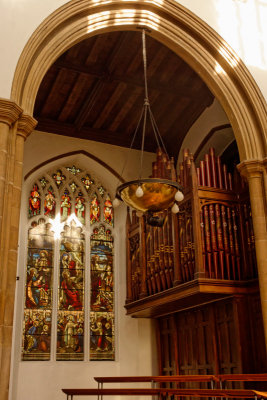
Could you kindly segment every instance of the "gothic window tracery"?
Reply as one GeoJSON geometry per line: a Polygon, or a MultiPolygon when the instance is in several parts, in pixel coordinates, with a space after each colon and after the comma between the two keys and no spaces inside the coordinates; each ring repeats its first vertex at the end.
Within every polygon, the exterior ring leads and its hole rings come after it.
{"type": "Polygon", "coordinates": [[[114,223],[114,216],[111,198],[102,184],[92,173],[70,164],[65,167],[61,166],[43,174],[34,181],[28,193],[28,235],[27,258],[25,269],[24,313],[22,348],[22,360],[111,360],[115,360],[114,307],[114,296],[113,235],[111,229],[114,223]],[[101,260],[100,265],[95,261],[98,256],[101,260]],[[90,338],[85,342],[84,337],[90,338]]]}

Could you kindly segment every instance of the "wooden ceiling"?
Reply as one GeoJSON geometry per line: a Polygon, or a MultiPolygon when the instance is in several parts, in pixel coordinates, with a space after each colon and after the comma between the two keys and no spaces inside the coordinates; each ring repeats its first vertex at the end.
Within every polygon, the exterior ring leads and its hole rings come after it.
{"type": "MultiPolygon", "coordinates": [[[[144,78],[142,54],[142,43],[141,32],[124,31],[107,33],[92,37],[79,43],[68,50],[53,64],[44,77],[39,89],[35,104],[34,117],[39,121],[36,129],[42,131],[129,147],[140,116],[144,100],[144,78]]],[[[177,156],[178,150],[187,132],[194,122],[213,101],[214,97],[205,84],[193,70],[178,56],[153,38],[146,36],[146,42],[148,71],[147,69],[149,98],[153,114],[169,155],[177,156]]],[[[156,145],[150,125],[148,123],[145,145],[146,151],[155,151],[156,145]]],[[[140,131],[132,147],[140,149],[140,131]]]]}

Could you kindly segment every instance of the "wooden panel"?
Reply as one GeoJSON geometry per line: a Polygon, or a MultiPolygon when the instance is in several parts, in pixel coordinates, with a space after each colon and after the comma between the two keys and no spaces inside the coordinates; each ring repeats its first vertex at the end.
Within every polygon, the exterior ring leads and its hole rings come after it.
{"type": "MultiPolygon", "coordinates": [[[[239,296],[212,304],[181,312],[158,319],[159,341],[160,339],[159,352],[160,364],[161,368],[160,373],[177,370],[180,375],[228,374],[245,373],[261,373],[266,372],[266,357],[261,313],[258,294],[248,296],[239,296]],[[172,330],[171,321],[176,321],[172,330]]],[[[242,383],[228,383],[227,387],[242,388],[242,383]]],[[[178,387],[195,387],[191,382],[178,387]]]]}
{"type": "Polygon", "coordinates": [[[212,323],[210,316],[210,308],[203,308],[194,311],[179,313],[177,316],[177,328],[179,363],[180,374],[188,375],[197,374],[210,374],[214,373],[214,354],[212,344],[212,338],[214,334],[212,323]]]}
{"type": "MultiPolygon", "coordinates": [[[[68,135],[124,146],[129,146],[140,114],[144,99],[144,74],[143,69],[141,32],[111,32],[91,37],[75,45],[59,57],[47,72],[41,84],[37,95],[34,113],[34,117],[42,122],[36,127],[49,132],[66,135],[64,123],[68,123],[71,127],[68,131],[68,135]],[[98,134],[93,134],[92,128],[98,130],[98,134]],[[46,126],[46,120],[51,122],[46,126]],[[118,135],[111,134],[118,131],[118,135]],[[85,132],[82,137],[81,131],[85,132]]],[[[172,141],[175,137],[176,144],[181,143],[188,130],[195,120],[213,101],[214,97],[200,78],[180,57],[151,37],[147,36],[147,69],[149,100],[161,135],[166,143],[170,155],[177,156],[177,145],[173,146],[172,141]]],[[[150,138],[152,131],[148,123],[147,129],[148,135],[144,148],[149,151],[156,151],[156,142],[150,138]]],[[[140,141],[137,140],[132,147],[140,149],[140,141]]]]}

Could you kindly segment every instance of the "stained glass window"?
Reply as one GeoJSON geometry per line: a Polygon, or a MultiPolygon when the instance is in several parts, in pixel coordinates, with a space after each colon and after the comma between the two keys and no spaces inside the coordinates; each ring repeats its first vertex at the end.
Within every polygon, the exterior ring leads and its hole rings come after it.
{"type": "Polygon", "coordinates": [[[56,202],[55,197],[53,192],[53,188],[50,186],[46,195],[45,194],[44,203],[44,214],[49,217],[54,218],[55,216],[55,212],[56,202]]]}
{"type": "Polygon", "coordinates": [[[79,221],[83,224],[85,224],[85,204],[84,206],[85,201],[84,197],[83,197],[81,192],[79,192],[78,197],[76,197],[75,209],[75,213],[79,221]]]}
{"type": "Polygon", "coordinates": [[[71,201],[68,190],[66,188],[64,192],[64,193],[61,197],[61,220],[62,222],[66,221],[71,212],[71,201]]]}
{"type": "Polygon", "coordinates": [[[65,226],[61,241],[60,250],[60,264],[58,296],[57,348],[57,360],[79,360],[83,359],[84,314],[84,238],[80,228],[76,227],[74,222],[71,226],[65,226]]]}
{"type": "Polygon", "coordinates": [[[56,173],[52,175],[54,179],[56,184],[58,187],[62,185],[63,181],[67,178],[62,174],[62,171],[61,170],[57,170],[57,172],[56,173]]]}
{"type": "Polygon", "coordinates": [[[76,167],[76,166],[73,165],[72,167],[66,167],[66,169],[74,175],[76,175],[81,172],[81,169],[76,167]]]}
{"type": "Polygon", "coordinates": [[[23,338],[23,349],[22,358],[25,360],[46,360],[50,358],[51,317],[52,313],[52,286],[54,243],[53,235],[50,229],[52,225],[46,224],[42,219],[29,230],[28,239],[28,252],[26,273],[25,296],[24,315],[23,338]]]}
{"type": "Polygon", "coordinates": [[[105,230],[105,226],[101,226],[95,229],[91,237],[91,301],[90,324],[90,360],[115,360],[114,335],[114,296],[113,273],[113,240],[110,230],[105,230]]]}
{"type": "Polygon", "coordinates": [[[100,203],[96,194],[97,193],[95,193],[91,201],[90,208],[90,221],[91,225],[95,223],[100,221],[100,203]]]}
{"type": "Polygon", "coordinates": [[[95,184],[93,183],[95,182],[91,179],[90,175],[87,174],[86,176],[81,179],[82,182],[87,192],[89,192],[91,185],[95,184]]]}
{"type": "Polygon", "coordinates": [[[29,218],[40,214],[41,206],[41,202],[39,189],[37,185],[35,184],[33,187],[33,188],[30,193],[29,202],[29,218]]]}
{"type": "Polygon", "coordinates": [[[71,190],[74,194],[77,188],[77,186],[75,182],[72,182],[70,185],[71,190]]]}
{"type": "Polygon", "coordinates": [[[28,232],[27,263],[25,267],[25,286],[22,346],[22,359],[26,361],[47,360],[115,360],[114,335],[113,240],[111,229],[107,229],[107,224],[113,227],[114,219],[112,203],[110,197],[100,181],[88,171],[83,171],[76,165],[71,164],[42,173],[28,192],[28,232]],[[84,344],[84,337],[90,337],[90,342],[85,355],[84,344]],[[90,269],[88,282],[85,282],[85,268],[90,269]],[[55,354],[51,354],[51,349],[55,349],[55,354]],[[87,259],[91,265],[85,265],[87,259]]]}
{"type": "Polygon", "coordinates": [[[107,195],[107,196],[104,203],[104,222],[108,223],[109,225],[113,226],[114,221],[113,208],[111,200],[109,195],[107,195]]]}

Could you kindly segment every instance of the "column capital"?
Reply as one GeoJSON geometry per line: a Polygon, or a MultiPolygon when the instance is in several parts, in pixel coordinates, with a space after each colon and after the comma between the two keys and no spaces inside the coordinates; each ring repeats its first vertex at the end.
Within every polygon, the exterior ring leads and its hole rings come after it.
{"type": "Polygon", "coordinates": [[[0,123],[4,123],[8,125],[9,127],[16,121],[17,121],[23,110],[17,104],[10,100],[0,98],[0,123]]]}
{"type": "Polygon", "coordinates": [[[237,167],[241,175],[248,179],[251,178],[261,177],[264,169],[264,164],[267,165],[267,159],[263,160],[256,160],[242,161],[237,167]]]}
{"type": "Polygon", "coordinates": [[[25,141],[37,124],[37,120],[34,119],[34,118],[27,114],[22,114],[18,120],[17,135],[22,136],[25,141]]]}

